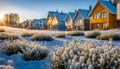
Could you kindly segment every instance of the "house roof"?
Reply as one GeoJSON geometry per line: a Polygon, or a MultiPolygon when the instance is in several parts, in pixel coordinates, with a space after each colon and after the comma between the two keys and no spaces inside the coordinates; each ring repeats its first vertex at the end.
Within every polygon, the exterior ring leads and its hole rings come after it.
{"type": "Polygon", "coordinates": [[[75,16],[75,13],[73,12],[69,12],[69,16],[70,15],[73,20],[75,16]]]}
{"type": "Polygon", "coordinates": [[[91,11],[89,15],[91,14],[97,4],[98,3],[99,3],[105,7],[103,8],[105,8],[112,14],[116,14],[116,8],[113,4],[108,1],[106,1],[98,0],[95,5],[93,9],[91,11]]]}
{"type": "Polygon", "coordinates": [[[82,16],[84,19],[89,19],[88,13],[89,15],[89,10],[83,9],[78,9],[78,11],[82,16]]]}
{"type": "Polygon", "coordinates": [[[49,12],[51,19],[53,17],[55,13],[56,13],[58,12],[50,11],[49,12]]]}
{"type": "Polygon", "coordinates": [[[59,13],[59,12],[55,14],[56,17],[58,21],[65,21],[65,19],[67,15],[67,13],[59,13]]]}

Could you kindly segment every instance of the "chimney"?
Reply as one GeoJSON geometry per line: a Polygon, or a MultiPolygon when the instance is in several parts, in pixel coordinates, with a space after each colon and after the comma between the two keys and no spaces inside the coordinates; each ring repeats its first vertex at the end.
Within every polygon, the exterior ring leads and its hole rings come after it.
{"type": "Polygon", "coordinates": [[[75,10],[75,13],[77,13],[77,10],[75,10]]]}
{"type": "Polygon", "coordinates": [[[92,9],[92,6],[90,4],[89,6],[89,11],[93,10],[92,9]]]}
{"type": "Polygon", "coordinates": [[[61,11],[61,14],[63,14],[63,11],[61,11]]]}
{"type": "Polygon", "coordinates": [[[55,11],[58,12],[58,9],[55,11]]]}

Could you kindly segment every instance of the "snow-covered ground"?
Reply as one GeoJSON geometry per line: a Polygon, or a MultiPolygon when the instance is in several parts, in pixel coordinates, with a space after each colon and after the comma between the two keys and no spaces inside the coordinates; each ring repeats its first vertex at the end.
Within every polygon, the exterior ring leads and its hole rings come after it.
{"type": "MultiPolygon", "coordinates": [[[[12,66],[11,69],[13,68],[16,69],[51,69],[50,56],[49,56],[51,51],[57,46],[63,46],[64,41],[72,41],[74,39],[80,40],[80,42],[93,41],[97,42],[101,45],[105,42],[109,42],[106,40],[100,40],[88,38],[86,38],[83,36],[67,36],[63,38],[56,38],[52,35],[59,33],[67,33],[72,31],[58,31],[42,30],[32,30],[20,29],[16,28],[4,27],[0,26],[0,28],[1,28],[5,29],[7,33],[12,33],[19,34],[19,35],[23,32],[27,32],[40,33],[45,34],[49,35],[48,34],[54,38],[54,40],[52,41],[37,41],[39,42],[43,45],[47,47],[49,50],[49,55],[45,58],[41,60],[29,61],[25,61],[22,59],[21,58],[19,55],[15,54],[16,55],[10,55],[12,56],[5,55],[5,54],[0,48],[0,68],[5,67],[7,68],[5,69],[10,69],[10,66],[12,66]]],[[[120,46],[120,41],[113,41],[113,45],[116,46],[120,46]]],[[[113,33],[120,32],[120,30],[114,29],[116,30],[109,30],[106,32],[111,32],[113,33]]],[[[30,37],[25,37],[26,40],[30,41],[30,37]]],[[[3,40],[0,40],[0,44],[4,42],[3,40]]],[[[86,33],[87,32],[89,31],[82,31],[86,33]]],[[[107,31],[102,31],[103,33],[107,31]]]]}

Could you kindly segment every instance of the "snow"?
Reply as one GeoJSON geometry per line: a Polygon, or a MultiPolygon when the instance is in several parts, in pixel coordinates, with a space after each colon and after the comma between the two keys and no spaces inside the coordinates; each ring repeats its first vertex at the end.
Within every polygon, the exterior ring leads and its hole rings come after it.
{"type": "Polygon", "coordinates": [[[81,14],[84,19],[89,19],[88,13],[89,15],[89,10],[84,9],[80,9],[78,10],[80,14],[81,14]]]}
{"type": "Polygon", "coordinates": [[[60,21],[65,21],[65,19],[67,15],[67,13],[64,13],[60,12],[62,13],[59,12],[54,15],[55,17],[56,15],[57,20],[60,21]]]}
{"type": "Polygon", "coordinates": [[[73,20],[75,16],[75,13],[73,12],[69,12],[69,16],[70,15],[73,20]]]}
{"type": "Polygon", "coordinates": [[[49,11],[48,15],[49,13],[51,18],[53,17],[55,13],[56,13],[58,12],[50,11],[49,11]]]}
{"type": "Polygon", "coordinates": [[[111,3],[109,1],[105,1],[99,0],[102,5],[109,11],[111,12],[109,13],[116,14],[116,10],[117,11],[115,6],[111,3]]]}
{"type": "MultiPolygon", "coordinates": [[[[102,46],[103,43],[104,45],[104,43],[109,41],[107,40],[100,40],[88,38],[86,38],[83,36],[67,36],[63,38],[57,38],[53,37],[55,34],[60,33],[67,33],[72,31],[56,31],[40,30],[32,30],[20,29],[16,28],[4,27],[0,26],[0,28],[4,28],[6,31],[6,32],[10,33],[21,34],[23,32],[28,31],[26,32],[41,33],[48,34],[54,38],[54,40],[52,41],[37,41],[41,43],[41,45],[42,45],[46,46],[49,50],[49,55],[45,58],[41,60],[29,61],[24,61],[19,55],[15,54],[10,56],[6,55],[5,54],[0,48],[0,66],[1,64],[4,68],[5,67],[7,66],[12,68],[13,66],[14,68],[15,69],[52,69],[51,67],[50,54],[53,49],[59,46],[59,47],[62,46],[63,46],[63,42],[66,41],[72,41],[74,39],[79,40],[81,40],[79,41],[83,43],[87,41],[92,41],[96,42],[100,45],[102,46]]],[[[113,46],[120,46],[120,41],[113,41],[113,46]]],[[[113,32],[117,33],[115,32],[120,32],[120,30],[116,29],[112,30],[108,30],[107,32],[113,32]]],[[[30,37],[25,37],[26,40],[30,41],[30,37]]],[[[81,57],[81,64],[83,61],[83,57],[81,57]]],[[[3,42],[4,41],[0,40],[0,44],[3,43],[3,42]]],[[[92,65],[89,65],[89,68],[91,69],[92,67],[92,65]]],[[[67,56],[66,53],[63,54],[66,55],[66,57],[63,58],[67,58],[67,56]]],[[[77,63],[76,62],[76,66],[79,67],[77,63]]],[[[74,55],[72,52],[72,51],[71,49],[71,54],[74,55]]],[[[84,31],[85,33],[90,31],[84,31]]],[[[103,33],[107,31],[102,31],[102,33],[103,33]]],[[[104,61],[104,57],[102,60],[101,58],[101,63],[103,59],[104,61]]],[[[93,60],[95,59],[94,57],[93,60]]],[[[93,56],[95,56],[94,54],[93,56]]],[[[84,65],[83,63],[82,65],[84,65]]],[[[102,55],[101,56],[102,58],[102,55]]]]}

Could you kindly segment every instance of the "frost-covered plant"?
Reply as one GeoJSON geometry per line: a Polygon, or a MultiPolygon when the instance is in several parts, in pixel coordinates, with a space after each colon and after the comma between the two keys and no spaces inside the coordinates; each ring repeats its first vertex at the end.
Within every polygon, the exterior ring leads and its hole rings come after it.
{"type": "Polygon", "coordinates": [[[1,43],[2,49],[7,55],[17,54],[18,52],[22,52],[22,48],[23,50],[26,46],[27,48],[27,41],[21,40],[23,41],[19,40],[6,40],[2,45],[1,43]]]}
{"type": "Polygon", "coordinates": [[[20,35],[23,37],[27,37],[26,36],[28,37],[33,35],[35,33],[28,32],[24,32],[20,35]]]}
{"type": "Polygon", "coordinates": [[[120,40],[120,33],[103,33],[105,34],[101,34],[101,35],[97,37],[97,39],[102,40],[109,40],[111,38],[114,40],[120,40]]]}
{"type": "Polygon", "coordinates": [[[7,39],[11,39],[12,40],[21,38],[20,37],[20,36],[16,34],[11,34],[7,33],[3,33],[1,34],[0,35],[0,39],[4,40],[7,39]]]}
{"type": "Polygon", "coordinates": [[[101,34],[100,32],[96,31],[92,31],[85,34],[86,39],[87,38],[95,38],[101,34]]]}
{"type": "Polygon", "coordinates": [[[84,35],[84,33],[79,31],[73,31],[75,32],[70,32],[66,34],[69,36],[77,36],[84,35]]]}
{"type": "Polygon", "coordinates": [[[0,32],[5,32],[5,30],[1,28],[0,27],[0,32]]]}
{"type": "Polygon", "coordinates": [[[1,43],[2,49],[7,55],[18,54],[25,60],[39,60],[45,58],[47,55],[48,51],[47,47],[45,47],[36,42],[28,42],[24,40],[16,40],[12,41],[10,40],[8,41],[9,40],[5,41],[2,45],[1,43]]]}
{"type": "Polygon", "coordinates": [[[0,65],[0,69],[14,69],[14,67],[10,65],[0,65]]]}
{"type": "Polygon", "coordinates": [[[31,40],[34,41],[52,41],[53,39],[51,36],[43,34],[33,34],[35,35],[31,36],[31,40]]]}
{"type": "Polygon", "coordinates": [[[20,55],[23,59],[28,61],[29,60],[38,60],[42,59],[46,57],[48,53],[48,51],[47,47],[42,46],[38,43],[34,42],[30,42],[29,45],[30,46],[24,49],[21,50],[24,52],[20,53],[20,55]]]}
{"type": "Polygon", "coordinates": [[[55,34],[56,39],[57,38],[61,38],[66,36],[66,34],[62,33],[57,33],[59,34],[55,34]]]}
{"type": "Polygon", "coordinates": [[[100,46],[96,43],[98,42],[89,42],[81,43],[78,41],[75,40],[71,42],[65,42],[64,46],[57,48],[56,47],[54,51],[53,51],[51,59],[52,59],[53,68],[56,69],[62,69],[60,68],[65,69],[102,69],[100,68],[105,69],[111,69],[113,68],[118,69],[120,68],[119,64],[120,66],[120,47],[118,46],[116,46],[114,47],[109,44],[103,44],[103,46],[100,46]]]}

